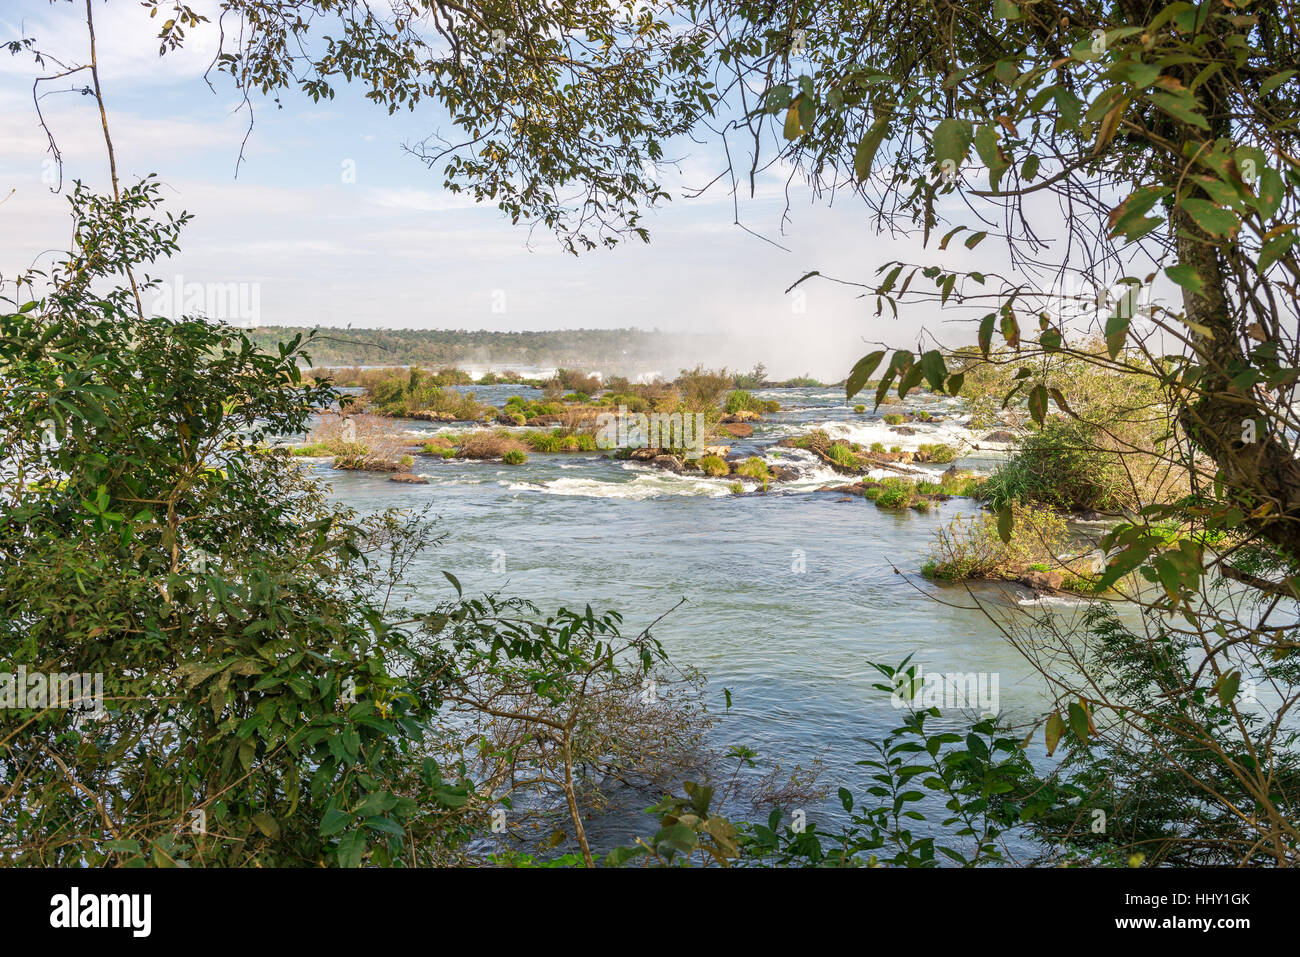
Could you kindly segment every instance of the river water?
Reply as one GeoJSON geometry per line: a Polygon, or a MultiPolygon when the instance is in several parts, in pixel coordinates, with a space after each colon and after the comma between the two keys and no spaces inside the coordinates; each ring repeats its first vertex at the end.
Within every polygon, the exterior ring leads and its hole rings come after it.
{"type": "MultiPolygon", "coordinates": [[[[818,427],[856,441],[915,449],[920,442],[946,441],[965,449],[960,466],[988,472],[1004,453],[964,427],[955,400],[910,396],[902,408],[947,417],[940,424],[912,423],[913,436],[894,434],[880,418],[899,405],[857,415],[845,402],[842,388],[762,389],[759,396],[779,400],[784,410],[755,424],[755,436],[732,446],[805,471],[797,482],[773,486],[766,494],[732,495],[727,480],[674,475],[648,466],[585,454],[532,455],[524,466],[418,457],[414,469],[428,485],[393,484],[382,474],[336,471],[325,460],[308,463],[341,502],[363,511],[432,504],[447,539],[415,569],[416,607],[455,597],[441,570],[453,571],[468,594],[491,592],[528,598],[545,610],[564,605],[622,612],[626,633],[636,632],[685,598],[687,603],[654,629],[675,665],[698,667],[707,678],[706,702],[718,721],[709,740],[720,752],[739,744],[756,751],[758,767],[744,773],[756,779],[778,763],[788,769],[820,759],[829,796],[801,807],[809,821],[834,829],[845,817],[835,790],[842,785],[860,795],[867,784],[867,771],[854,762],[872,756],[864,743],[897,726],[901,714],[874,685],[882,680],[868,662],[896,663],[910,653],[926,673],[979,673],[997,677],[1000,708],[1024,717],[1043,708],[1042,685],[982,611],[953,607],[973,604],[966,587],[928,583],[918,572],[938,527],[979,508],[971,499],[954,499],[929,512],[882,510],[863,498],[817,491],[822,485],[848,482],[800,450],[771,448],[777,440],[818,427]]],[[[601,850],[655,829],[643,812],[656,795],[634,794],[592,825],[592,842],[601,850]]],[[[1036,604],[1020,587],[985,585],[975,592],[996,609],[1036,604]]],[[[484,402],[502,407],[510,394],[536,396],[536,389],[509,386],[466,388],[484,402]]],[[[458,428],[403,420],[413,438],[458,428]]],[[[769,808],[729,808],[751,819],[766,819],[769,808]]],[[[941,721],[955,729],[969,726],[959,713],[941,721]]]]}

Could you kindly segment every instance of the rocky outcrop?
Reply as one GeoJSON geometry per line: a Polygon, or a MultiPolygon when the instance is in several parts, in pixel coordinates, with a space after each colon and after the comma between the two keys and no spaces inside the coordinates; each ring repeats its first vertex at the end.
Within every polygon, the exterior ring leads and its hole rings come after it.
{"type": "Polygon", "coordinates": [[[663,454],[655,456],[648,461],[653,466],[673,472],[675,474],[681,474],[684,469],[683,462],[675,456],[666,454],[663,454]]]}
{"type": "Polygon", "coordinates": [[[400,472],[390,476],[388,481],[409,484],[427,484],[427,479],[414,473],[400,472]]]}
{"type": "Polygon", "coordinates": [[[722,429],[737,438],[747,438],[752,437],[754,430],[752,426],[739,422],[729,422],[724,420],[721,426],[722,429]]]}
{"type": "Polygon", "coordinates": [[[773,480],[781,482],[788,481],[794,481],[800,477],[800,473],[797,469],[781,465],[770,465],[769,468],[773,480]]]}
{"type": "Polygon", "coordinates": [[[759,420],[761,417],[760,413],[747,410],[741,410],[736,412],[727,414],[721,417],[720,422],[724,424],[742,423],[759,420]]]}
{"type": "Polygon", "coordinates": [[[451,413],[432,410],[421,410],[411,413],[410,418],[423,421],[444,422],[453,422],[458,421],[458,417],[451,413]]]}
{"type": "Polygon", "coordinates": [[[987,442],[993,442],[1004,443],[1014,441],[1016,437],[1013,433],[1003,430],[997,430],[985,436],[982,441],[987,442]]]}
{"type": "Polygon", "coordinates": [[[1064,579],[1063,573],[1053,570],[1047,572],[1030,570],[1020,579],[1021,583],[1039,592],[1055,593],[1061,590],[1064,579]]]}

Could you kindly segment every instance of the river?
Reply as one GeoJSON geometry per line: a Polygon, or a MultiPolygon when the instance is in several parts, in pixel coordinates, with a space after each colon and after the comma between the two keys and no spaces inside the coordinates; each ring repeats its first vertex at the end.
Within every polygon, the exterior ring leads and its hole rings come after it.
{"type": "MultiPolygon", "coordinates": [[[[982,611],[953,606],[973,604],[966,587],[929,583],[918,572],[938,527],[979,508],[974,500],[955,498],[928,512],[883,510],[867,500],[816,490],[845,480],[801,450],[772,448],[775,441],[817,427],[868,445],[875,440],[913,450],[922,442],[949,442],[966,450],[957,465],[986,473],[1004,453],[998,446],[970,449],[989,430],[964,429],[957,400],[922,395],[866,415],[855,413],[839,387],[760,390],[758,396],[778,400],[784,409],[756,424],[753,438],[735,443],[732,450],[759,453],[770,463],[797,464],[807,473],[796,482],[774,486],[765,494],[732,495],[728,480],[675,475],[652,467],[590,454],[531,455],[524,466],[418,457],[414,469],[428,485],[395,484],[382,474],[338,471],[321,459],[309,463],[341,502],[363,511],[432,505],[447,539],[415,569],[416,606],[455,597],[441,570],[452,570],[468,593],[494,592],[531,599],[545,610],[563,605],[621,611],[627,632],[637,631],[685,598],[687,603],[654,629],[675,665],[697,667],[707,676],[706,703],[718,720],[710,740],[721,751],[738,744],[757,751],[758,767],[745,773],[756,780],[778,762],[787,769],[821,759],[828,797],[802,808],[808,820],[833,829],[846,818],[835,790],[842,785],[861,795],[868,773],[854,762],[870,756],[863,741],[880,737],[899,722],[900,713],[874,685],[882,680],[868,662],[896,663],[910,653],[926,673],[975,673],[997,677],[1001,710],[1026,717],[1043,708],[1042,684],[982,611]],[[880,417],[901,408],[944,416],[942,423],[912,422],[912,436],[894,434],[880,417]]],[[[653,796],[635,794],[592,825],[593,844],[601,850],[654,830],[643,811],[653,796]]],[[[1019,586],[983,585],[974,591],[997,609],[1039,604],[1019,586]]],[[[466,387],[484,402],[502,407],[510,394],[539,395],[527,386],[466,387]]],[[[403,420],[413,438],[458,428],[403,420]]],[[[751,819],[766,819],[768,809],[729,808],[751,819]]],[[[941,723],[960,729],[969,723],[956,713],[941,723]]]]}

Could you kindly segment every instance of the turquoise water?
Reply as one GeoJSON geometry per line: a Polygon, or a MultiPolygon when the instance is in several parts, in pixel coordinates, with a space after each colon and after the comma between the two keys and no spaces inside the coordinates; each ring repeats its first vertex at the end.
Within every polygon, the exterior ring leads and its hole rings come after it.
{"type": "MultiPolygon", "coordinates": [[[[868,662],[894,664],[910,653],[926,672],[997,674],[1001,709],[1014,715],[1042,709],[1041,683],[981,610],[951,607],[974,604],[965,587],[935,585],[918,574],[937,527],[978,508],[970,499],[953,499],[928,513],[883,510],[862,498],[817,491],[822,485],[846,482],[802,451],[772,448],[778,439],[824,425],[833,433],[913,449],[921,442],[966,443],[961,465],[987,471],[1000,453],[968,448],[981,437],[959,426],[955,405],[909,400],[907,406],[950,416],[940,424],[913,423],[915,436],[893,434],[878,416],[853,414],[839,389],[762,391],[790,408],[757,425],[754,438],[732,446],[802,470],[800,480],[762,494],[731,495],[727,480],[673,475],[650,467],[589,454],[535,455],[523,466],[417,458],[413,471],[429,479],[427,485],[392,484],[384,475],[334,471],[325,461],[311,464],[340,501],[363,511],[432,505],[447,539],[415,569],[416,607],[455,597],[440,569],[453,571],[468,594],[488,591],[530,599],[545,610],[563,605],[620,611],[628,634],[640,630],[684,598],[688,601],[654,630],[675,665],[697,667],[706,675],[708,708],[720,719],[710,738],[719,751],[742,744],[758,754],[757,778],[778,762],[787,768],[822,758],[828,798],[803,807],[809,821],[832,827],[844,817],[835,788],[863,791],[866,774],[855,762],[870,755],[862,740],[878,738],[900,721],[888,695],[872,689],[881,679],[868,662]]],[[[635,794],[593,826],[593,843],[604,848],[653,828],[641,811],[655,796],[635,794]]],[[[1033,602],[1022,588],[989,585],[976,590],[996,614],[1033,602]]],[[[472,388],[482,401],[500,405],[512,393],[533,394],[532,389],[472,388]]],[[[405,422],[414,435],[448,430],[428,423],[405,422]]],[[[968,723],[957,713],[944,722],[960,728],[968,723]]]]}

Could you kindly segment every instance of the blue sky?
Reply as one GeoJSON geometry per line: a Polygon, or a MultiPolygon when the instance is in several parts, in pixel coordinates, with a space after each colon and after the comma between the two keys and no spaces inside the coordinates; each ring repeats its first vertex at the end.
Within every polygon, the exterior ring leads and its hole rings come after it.
{"type": "MultiPolygon", "coordinates": [[[[852,289],[813,281],[802,286],[803,299],[782,292],[809,269],[844,278],[867,279],[887,260],[936,261],[918,242],[875,236],[863,207],[851,201],[830,209],[793,190],[791,220],[781,232],[784,176],[777,171],[760,181],[757,197],[741,205],[745,225],[787,247],[783,251],[732,224],[732,197],[719,185],[699,199],[678,198],[647,218],[652,242],[570,256],[547,234],[513,226],[498,210],[443,191],[439,175],[401,149],[448,124],[433,106],[391,116],[346,88],[328,104],[287,92],[282,107],[257,101],[243,165],[234,173],[249,119],[229,83],[214,74],[212,90],[201,78],[215,47],[215,30],[199,28],[183,51],[158,57],[155,21],[133,0],[96,5],[102,81],[122,179],[158,173],[172,207],[196,214],[176,258],[151,270],[171,283],[245,284],[256,290],[261,323],[373,327],[523,329],[631,326],[713,334],[726,344],[700,361],[743,366],[762,360],[774,374],[842,377],[873,340],[908,345],[924,317],[875,318],[873,301],[855,299],[852,289]],[[355,182],[344,182],[348,163],[355,164],[355,182]]],[[[0,60],[0,270],[6,279],[67,243],[67,200],[50,192],[48,155],[32,102],[33,62],[3,53],[0,60]]],[[[42,109],[65,157],[65,184],[76,177],[102,187],[108,182],[104,148],[91,98],[65,92],[71,82],[43,85],[42,109]]],[[[87,43],[79,5],[41,0],[6,0],[0,10],[0,41],[27,34],[68,62],[85,62],[87,43]]],[[[706,183],[722,168],[714,147],[691,146],[678,171],[663,170],[669,192],[706,183]]],[[[989,252],[981,248],[977,256],[960,250],[946,258],[986,269],[989,252]]],[[[951,345],[973,338],[966,329],[948,330],[951,345]]],[[[926,327],[944,336],[941,316],[930,316],[926,327]]]]}

